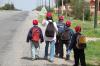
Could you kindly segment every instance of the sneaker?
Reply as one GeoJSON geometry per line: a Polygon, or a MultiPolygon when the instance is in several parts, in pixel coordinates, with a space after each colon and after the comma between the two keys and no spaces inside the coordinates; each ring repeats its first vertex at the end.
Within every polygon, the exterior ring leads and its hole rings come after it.
{"type": "Polygon", "coordinates": [[[36,60],[39,59],[39,56],[37,55],[35,56],[36,60]]]}
{"type": "Polygon", "coordinates": [[[47,60],[49,58],[46,56],[44,56],[44,59],[47,60]]]}
{"type": "Polygon", "coordinates": [[[32,58],[32,61],[36,60],[34,59],[36,58],[32,58]]]}
{"type": "Polygon", "coordinates": [[[66,55],[66,60],[70,60],[70,55],[66,55]]]}
{"type": "Polygon", "coordinates": [[[63,59],[63,56],[60,56],[58,57],[63,59]]]}
{"type": "Polygon", "coordinates": [[[55,57],[58,57],[58,55],[55,55],[55,57]]]}
{"type": "Polygon", "coordinates": [[[49,62],[53,63],[55,61],[53,60],[49,60],[49,62]]]}

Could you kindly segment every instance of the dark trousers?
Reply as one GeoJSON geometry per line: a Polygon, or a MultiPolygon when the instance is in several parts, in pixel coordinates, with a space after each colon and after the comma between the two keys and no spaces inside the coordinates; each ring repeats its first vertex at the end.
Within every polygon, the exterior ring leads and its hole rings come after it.
{"type": "Polygon", "coordinates": [[[74,49],[74,58],[75,62],[74,66],[79,66],[79,61],[80,59],[81,66],[86,66],[85,58],[84,49],[74,49]]]}
{"type": "MultiPolygon", "coordinates": [[[[65,40],[61,40],[60,50],[60,54],[59,57],[63,58],[64,53],[63,50],[63,45],[64,43],[66,47],[66,51],[67,53],[68,44],[69,46],[69,41],[65,40]]],[[[67,55],[67,54],[66,53],[66,55],[67,55]]]]}
{"type": "Polygon", "coordinates": [[[60,52],[61,38],[60,35],[58,35],[56,36],[57,40],[56,38],[55,49],[55,53],[57,56],[60,52]]]}

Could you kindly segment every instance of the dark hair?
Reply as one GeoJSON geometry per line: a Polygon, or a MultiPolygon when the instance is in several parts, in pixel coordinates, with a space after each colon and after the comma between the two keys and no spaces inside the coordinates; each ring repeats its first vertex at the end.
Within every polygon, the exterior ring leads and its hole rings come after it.
{"type": "Polygon", "coordinates": [[[53,18],[51,17],[46,17],[47,20],[53,20],[53,18]]]}

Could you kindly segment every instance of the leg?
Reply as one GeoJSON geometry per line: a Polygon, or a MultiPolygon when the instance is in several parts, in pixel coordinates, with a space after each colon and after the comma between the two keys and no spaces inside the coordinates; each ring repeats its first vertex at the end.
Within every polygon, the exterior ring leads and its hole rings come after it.
{"type": "Polygon", "coordinates": [[[62,58],[63,58],[63,41],[61,39],[61,43],[59,48],[60,52],[60,53],[59,57],[62,58]]]}
{"type": "Polygon", "coordinates": [[[69,41],[65,41],[66,51],[66,60],[69,60],[70,58],[70,51],[68,49],[69,45],[69,41]]]}
{"type": "Polygon", "coordinates": [[[34,42],[31,42],[31,46],[32,52],[31,50],[32,56],[32,58],[35,59],[35,53],[36,55],[35,51],[35,47],[33,43],[34,42]]]}
{"type": "Polygon", "coordinates": [[[36,51],[36,55],[35,55],[37,60],[38,58],[39,60],[39,48],[40,47],[36,48],[35,53],[36,51]]]}
{"type": "Polygon", "coordinates": [[[56,38],[55,49],[55,53],[58,57],[59,51],[59,47],[60,41],[59,43],[60,39],[59,35],[56,36],[57,40],[56,38]]]}
{"type": "Polygon", "coordinates": [[[74,52],[74,58],[75,62],[74,66],[79,66],[79,53],[77,49],[75,49],[74,52]]]}
{"type": "Polygon", "coordinates": [[[45,52],[45,58],[49,57],[48,56],[48,53],[49,41],[46,41],[45,52]]]}
{"type": "Polygon", "coordinates": [[[86,66],[85,57],[84,50],[83,48],[80,52],[80,60],[81,66],[86,66]]]}
{"type": "Polygon", "coordinates": [[[55,49],[55,41],[54,40],[50,42],[50,61],[54,61],[55,49]]]}

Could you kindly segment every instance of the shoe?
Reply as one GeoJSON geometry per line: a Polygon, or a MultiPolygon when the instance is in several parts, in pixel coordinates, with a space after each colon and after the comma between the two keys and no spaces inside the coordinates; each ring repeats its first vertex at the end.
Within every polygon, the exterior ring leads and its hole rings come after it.
{"type": "Polygon", "coordinates": [[[70,55],[66,55],[66,60],[70,60],[70,55]]]}
{"type": "Polygon", "coordinates": [[[55,55],[55,57],[58,57],[58,55],[55,55]]]}
{"type": "Polygon", "coordinates": [[[63,58],[63,56],[59,56],[59,58],[63,58]]]}
{"type": "Polygon", "coordinates": [[[49,60],[49,62],[53,63],[54,61],[53,60],[49,60]]]}
{"type": "Polygon", "coordinates": [[[36,60],[40,58],[39,57],[37,54],[35,57],[36,60]]]}
{"type": "Polygon", "coordinates": [[[44,56],[44,59],[47,60],[49,58],[46,56],[44,56]]]}
{"type": "Polygon", "coordinates": [[[34,59],[36,58],[32,58],[32,61],[36,60],[34,59]]]}

